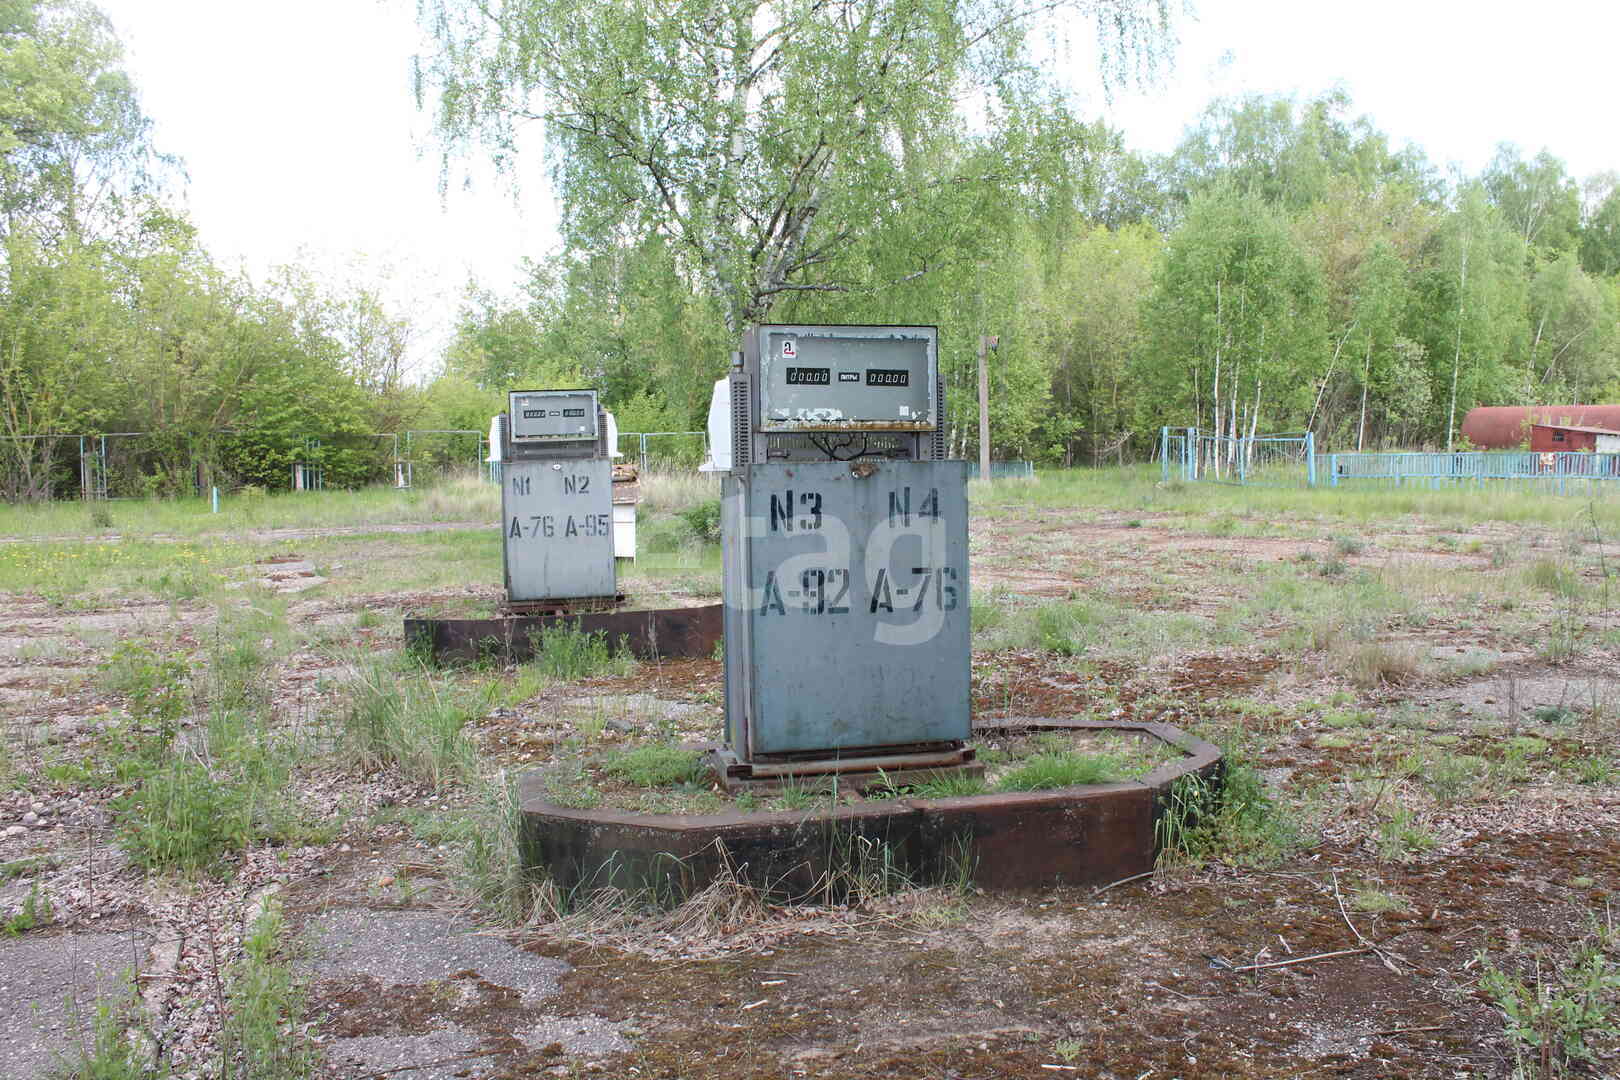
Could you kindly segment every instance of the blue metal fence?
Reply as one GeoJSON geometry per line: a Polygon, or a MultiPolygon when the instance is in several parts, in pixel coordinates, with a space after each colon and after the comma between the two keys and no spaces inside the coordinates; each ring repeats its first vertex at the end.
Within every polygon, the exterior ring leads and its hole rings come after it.
{"type": "Polygon", "coordinates": [[[1316,484],[1317,455],[1314,450],[1314,435],[1310,432],[1243,437],[1224,436],[1202,433],[1196,428],[1174,429],[1166,427],[1161,432],[1161,472],[1164,480],[1220,482],[1247,486],[1308,487],[1316,484]]]}
{"type": "Polygon", "coordinates": [[[1318,467],[1329,487],[1413,487],[1433,489],[1460,488],[1524,490],[1563,495],[1588,495],[1620,490],[1620,454],[1600,454],[1588,452],[1468,451],[1460,452],[1364,453],[1327,454],[1319,456],[1318,467]]]}
{"type": "MultiPolygon", "coordinates": [[[[992,480],[1003,479],[1034,479],[1036,473],[1032,461],[991,461],[990,466],[990,475],[992,480]]],[[[977,462],[968,462],[968,479],[979,479],[979,466],[977,462]]]]}
{"type": "Polygon", "coordinates": [[[1312,433],[1239,437],[1211,435],[1194,428],[1165,428],[1161,432],[1160,454],[1162,479],[1258,486],[1405,487],[1440,490],[1453,488],[1519,490],[1562,495],[1589,495],[1620,492],[1620,453],[1505,451],[1334,453],[1316,455],[1312,433]]]}

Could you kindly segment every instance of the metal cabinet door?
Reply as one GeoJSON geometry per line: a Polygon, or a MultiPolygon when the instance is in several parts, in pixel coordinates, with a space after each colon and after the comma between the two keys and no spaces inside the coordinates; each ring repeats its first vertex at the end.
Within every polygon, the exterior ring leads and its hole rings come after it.
{"type": "Polygon", "coordinates": [[[508,600],[512,603],[611,596],[616,592],[611,497],[611,463],[605,459],[509,462],[503,466],[503,547],[508,600]]]}

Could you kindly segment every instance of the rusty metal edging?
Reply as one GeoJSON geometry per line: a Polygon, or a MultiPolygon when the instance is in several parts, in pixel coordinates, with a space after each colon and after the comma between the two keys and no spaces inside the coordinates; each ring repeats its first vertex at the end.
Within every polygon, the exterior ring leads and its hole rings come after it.
{"type": "Polygon", "coordinates": [[[700,815],[659,815],[620,810],[566,808],[548,802],[540,773],[522,776],[518,793],[525,867],[549,874],[564,888],[612,884],[688,893],[705,885],[726,866],[760,887],[788,894],[824,878],[837,845],[828,838],[845,833],[879,839],[891,846],[900,862],[925,876],[951,872],[951,860],[970,855],[973,881],[990,888],[1025,888],[1064,884],[1101,884],[1151,870],[1157,854],[1157,819],[1165,810],[1171,784],[1192,774],[1213,778],[1222,766],[1220,748],[1167,724],[1079,720],[1034,719],[977,725],[979,731],[1007,728],[1137,730],[1177,747],[1188,756],[1134,781],[1031,792],[1013,792],[935,799],[904,798],[836,807],[824,811],[728,812],[700,815]]]}
{"type": "Polygon", "coordinates": [[[517,616],[483,619],[450,619],[408,618],[403,621],[406,646],[427,651],[436,662],[495,660],[505,663],[519,663],[533,657],[535,640],[545,633],[569,629],[588,634],[601,633],[611,649],[624,648],[639,659],[712,658],[723,632],[723,604],[696,607],[541,616],[517,616]]]}

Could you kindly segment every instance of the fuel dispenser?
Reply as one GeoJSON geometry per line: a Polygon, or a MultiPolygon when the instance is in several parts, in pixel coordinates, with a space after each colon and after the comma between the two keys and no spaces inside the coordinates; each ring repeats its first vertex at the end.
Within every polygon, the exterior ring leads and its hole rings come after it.
{"type": "Polygon", "coordinates": [[[580,608],[613,603],[616,598],[611,463],[607,423],[594,390],[510,391],[504,426],[500,422],[503,557],[508,606],[516,610],[551,607],[580,608]]]}
{"type": "Polygon", "coordinates": [[[965,462],[945,460],[943,388],[939,373],[937,328],[923,326],[760,325],[747,331],[725,387],[730,409],[715,410],[725,429],[709,432],[716,470],[722,472],[722,510],[726,740],[714,763],[728,786],[792,775],[929,769],[962,765],[971,760],[969,591],[965,462]]]}

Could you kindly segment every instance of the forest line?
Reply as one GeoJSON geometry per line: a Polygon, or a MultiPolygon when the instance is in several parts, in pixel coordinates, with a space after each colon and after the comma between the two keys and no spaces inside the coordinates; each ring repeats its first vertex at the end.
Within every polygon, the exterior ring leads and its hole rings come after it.
{"type": "MultiPolygon", "coordinates": [[[[222,268],[178,206],[179,169],[155,147],[113,29],[93,7],[63,0],[23,0],[0,14],[0,242],[0,495],[15,501],[77,494],[77,451],[47,433],[152,432],[120,474],[121,495],[188,492],[202,466],[221,483],[284,487],[295,460],[322,463],[330,486],[385,479],[377,436],[423,428],[484,430],[509,387],[597,386],[624,431],[699,430],[742,321],[938,324],[951,450],[977,455],[976,343],[981,332],[1000,336],[991,374],[994,456],[1083,465],[1105,449],[1147,457],[1163,424],[1237,433],[1313,430],[1319,449],[1454,447],[1461,418],[1473,405],[1620,401],[1620,175],[1571,176],[1555,153],[1505,146],[1478,176],[1447,175],[1414,146],[1398,147],[1340,91],[1303,101],[1265,97],[1214,101],[1170,154],[1149,155],[1048,87],[1020,38],[975,37],[972,4],[917,57],[876,32],[922,16],[903,3],[854,4],[864,24],[793,23],[792,53],[779,71],[741,22],[735,40],[644,33],[609,14],[525,69],[501,51],[509,26],[450,41],[424,66],[424,90],[451,158],[495,141],[535,87],[575,86],[547,118],[565,227],[561,252],[532,261],[516,296],[468,285],[453,338],[425,378],[407,370],[423,331],[420,313],[393,307],[380,281],[331,284],[294,265],[260,281],[222,268]],[[984,96],[986,119],[969,125],[955,102],[965,86],[984,96]],[[905,77],[853,62],[877,47],[905,77]],[[631,96],[601,73],[647,71],[631,96]],[[591,128],[572,119],[624,108],[591,128]],[[461,112],[478,79],[480,113],[461,112]]],[[[1156,55],[1167,27],[1150,3],[1119,2],[1142,18],[1104,46],[1122,63],[1156,55]]],[[[715,10],[811,19],[801,11],[736,0],[715,10]]],[[[536,28],[561,15],[539,0],[525,9],[536,28]]]]}

